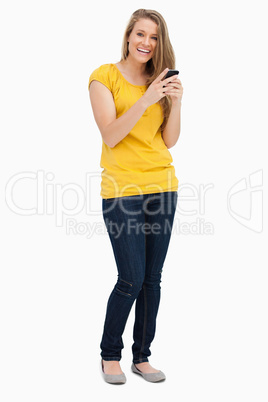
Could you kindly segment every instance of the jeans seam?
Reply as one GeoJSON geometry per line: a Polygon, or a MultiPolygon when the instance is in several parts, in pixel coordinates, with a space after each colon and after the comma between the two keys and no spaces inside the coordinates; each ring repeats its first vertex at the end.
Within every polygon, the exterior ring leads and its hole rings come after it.
{"type": "MultiPolygon", "coordinates": [[[[144,300],[144,322],[143,335],[142,339],[141,348],[139,356],[140,360],[142,359],[142,353],[144,352],[145,340],[147,328],[147,299],[146,288],[145,284],[143,284],[144,300]]],[[[145,234],[145,236],[145,267],[146,265],[146,256],[147,238],[145,234]]],[[[146,222],[146,218],[145,216],[145,220],[146,222]]]]}
{"type": "Polygon", "coordinates": [[[147,298],[146,287],[143,283],[144,299],[144,325],[143,332],[142,343],[140,353],[140,361],[142,358],[142,354],[144,351],[145,343],[147,328],[147,298]]]}

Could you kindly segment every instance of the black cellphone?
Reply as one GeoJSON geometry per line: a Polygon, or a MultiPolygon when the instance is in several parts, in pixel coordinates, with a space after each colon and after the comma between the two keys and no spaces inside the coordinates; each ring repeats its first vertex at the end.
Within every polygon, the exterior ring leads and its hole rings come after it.
{"type": "Polygon", "coordinates": [[[178,75],[179,73],[179,71],[177,70],[170,69],[165,76],[164,79],[168,78],[174,75],[178,75]]]}
{"type": "MultiPolygon", "coordinates": [[[[170,69],[167,73],[163,79],[165,79],[173,76],[174,75],[178,75],[179,73],[179,71],[174,69],[170,69]]],[[[165,86],[164,84],[163,89],[165,86]]]]}

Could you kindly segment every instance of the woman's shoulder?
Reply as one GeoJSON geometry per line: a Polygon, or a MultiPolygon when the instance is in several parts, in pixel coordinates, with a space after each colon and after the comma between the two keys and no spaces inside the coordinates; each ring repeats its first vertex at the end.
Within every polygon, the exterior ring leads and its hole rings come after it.
{"type": "Polygon", "coordinates": [[[89,85],[94,80],[95,80],[99,81],[105,85],[111,90],[113,89],[115,81],[116,82],[117,82],[118,76],[117,69],[114,63],[108,63],[107,64],[103,64],[97,68],[91,73],[89,81],[89,85]]]}
{"type": "Polygon", "coordinates": [[[100,74],[113,75],[117,73],[117,69],[115,65],[116,64],[110,63],[106,63],[101,65],[92,72],[92,74],[100,74]]]}

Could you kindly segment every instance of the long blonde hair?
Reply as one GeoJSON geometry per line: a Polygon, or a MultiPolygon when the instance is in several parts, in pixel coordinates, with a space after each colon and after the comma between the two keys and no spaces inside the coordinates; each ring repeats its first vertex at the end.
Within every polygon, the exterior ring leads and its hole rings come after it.
{"type": "MultiPolygon", "coordinates": [[[[157,31],[158,35],[157,44],[153,57],[146,64],[146,72],[148,76],[147,85],[149,86],[159,75],[165,68],[175,69],[175,54],[169,38],[168,29],[165,21],[161,14],[155,10],[143,9],[138,9],[131,16],[124,34],[122,48],[121,61],[127,59],[129,53],[128,46],[128,39],[133,29],[136,22],[141,19],[149,19],[156,23],[158,27],[157,31]]],[[[171,102],[170,97],[166,96],[159,101],[162,107],[164,119],[162,126],[162,131],[167,123],[171,108],[171,102]]]]}

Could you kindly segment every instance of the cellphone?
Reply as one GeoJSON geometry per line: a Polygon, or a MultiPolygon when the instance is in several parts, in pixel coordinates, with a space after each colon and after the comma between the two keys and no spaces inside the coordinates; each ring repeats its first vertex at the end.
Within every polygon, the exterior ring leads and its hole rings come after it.
{"type": "MultiPolygon", "coordinates": [[[[174,69],[170,69],[165,76],[164,79],[171,77],[174,75],[180,74],[179,73],[179,71],[174,69]]],[[[163,89],[165,86],[164,84],[163,89]]]]}
{"type": "Polygon", "coordinates": [[[164,79],[168,78],[174,75],[178,75],[179,73],[179,71],[177,70],[170,69],[165,76],[164,79]]]}

